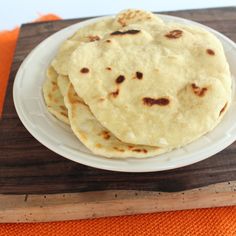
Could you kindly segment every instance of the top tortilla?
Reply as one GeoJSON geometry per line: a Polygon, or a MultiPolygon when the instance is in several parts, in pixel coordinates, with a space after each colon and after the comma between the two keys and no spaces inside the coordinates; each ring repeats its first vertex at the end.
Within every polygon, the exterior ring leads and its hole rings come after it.
{"type": "Polygon", "coordinates": [[[182,146],[194,140],[214,128],[222,118],[229,105],[231,98],[231,81],[229,69],[221,43],[214,35],[200,28],[174,24],[149,23],[149,25],[136,22],[106,35],[103,39],[87,44],[81,44],[73,53],[70,60],[69,71],[70,80],[76,91],[86,103],[99,122],[119,139],[124,142],[142,145],[178,147],[182,146]]]}

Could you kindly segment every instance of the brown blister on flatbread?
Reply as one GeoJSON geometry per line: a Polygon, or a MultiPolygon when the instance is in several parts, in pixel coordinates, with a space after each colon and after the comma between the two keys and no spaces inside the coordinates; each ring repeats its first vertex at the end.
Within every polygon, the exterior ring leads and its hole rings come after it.
{"type": "Polygon", "coordinates": [[[137,23],[141,22],[150,21],[150,20],[155,18],[155,17],[152,13],[143,11],[141,10],[134,10],[130,9],[120,13],[117,18],[116,21],[123,27],[124,27],[128,25],[133,23],[137,23]]]}
{"type": "Polygon", "coordinates": [[[100,40],[100,37],[96,35],[89,35],[88,37],[90,42],[96,41],[100,40]]]}
{"type": "Polygon", "coordinates": [[[72,93],[68,93],[68,98],[71,104],[74,104],[82,102],[79,100],[77,95],[75,91],[73,89],[73,93],[71,92],[72,93]]]}
{"type": "Polygon", "coordinates": [[[110,93],[109,95],[115,98],[119,95],[119,89],[116,89],[116,91],[110,93]]]}
{"type": "Polygon", "coordinates": [[[116,83],[118,84],[122,83],[125,79],[125,76],[121,75],[119,75],[116,79],[116,83]]]}
{"type": "Polygon", "coordinates": [[[99,143],[98,143],[94,146],[98,148],[102,148],[102,145],[99,143]]]}
{"type": "Polygon", "coordinates": [[[84,133],[86,132],[80,132],[81,138],[82,140],[86,141],[88,138],[86,134],[84,133]]]}
{"type": "Polygon", "coordinates": [[[105,130],[103,131],[99,134],[99,135],[103,137],[103,138],[107,140],[110,139],[110,132],[105,130]]]}
{"type": "Polygon", "coordinates": [[[205,95],[207,91],[209,89],[206,87],[201,88],[199,87],[194,83],[192,83],[191,86],[194,93],[196,95],[200,97],[206,96],[205,95]]]}
{"type": "Polygon", "coordinates": [[[227,106],[228,103],[226,102],[224,106],[221,110],[219,115],[220,115],[226,110],[227,106]]]}
{"type": "Polygon", "coordinates": [[[85,67],[81,69],[80,72],[83,73],[88,73],[89,71],[89,69],[85,67]]]}
{"type": "Polygon", "coordinates": [[[67,112],[60,112],[60,114],[66,117],[68,117],[67,112]]]}
{"type": "Polygon", "coordinates": [[[151,106],[155,105],[164,106],[168,105],[170,102],[171,101],[167,98],[162,97],[160,98],[155,99],[155,98],[148,97],[144,97],[143,100],[144,105],[151,106]]]}
{"type": "Polygon", "coordinates": [[[106,99],[102,97],[97,100],[100,102],[102,102],[106,99]]]}
{"type": "Polygon", "coordinates": [[[52,81],[52,92],[55,92],[58,88],[57,82],[56,81],[52,81]]]}
{"type": "Polygon", "coordinates": [[[62,105],[60,105],[60,107],[63,111],[67,111],[66,107],[62,105]]]}
{"type": "Polygon", "coordinates": [[[52,94],[50,93],[48,93],[48,96],[49,100],[52,100],[52,94]]]}
{"type": "Polygon", "coordinates": [[[181,30],[173,30],[169,32],[164,36],[170,39],[176,39],[181,37],[183,33],[183,31],[181,30]]]}
{"type": "Polygon", "coordinates": [[[138,149],[132,149],[133,152],[141,152],[145,153],[149,152],[145,149],[140,149],[136,148],[138,149]]]}
{"type": "Polygon", "coordinates": [[[140,80],[143,78],[143,73],[138,71],[136,73],[136,77],[134,77],[140,80]]]}
{"type": "Polygon", "coordinates": [[[208,49],[206,50],[207,54],[208,54],[212,56],[216,55],[215,54],[215,53],[212,49],[208,49]]]}
{"type": "Polygon", "coordinates": [[[130,29],[132,30],[122,31],[115,31],[109,34],[113,36],[126,35],[134,35],[140,33],[140,30],[136,30],[132,29],[134,30],[130,29]]]}
{"type": "Polygon", "coordinates": [[[113,149],[119,152],[124,152],[125,150],[121,148],[115,147],[113,147],[113,149]]]}

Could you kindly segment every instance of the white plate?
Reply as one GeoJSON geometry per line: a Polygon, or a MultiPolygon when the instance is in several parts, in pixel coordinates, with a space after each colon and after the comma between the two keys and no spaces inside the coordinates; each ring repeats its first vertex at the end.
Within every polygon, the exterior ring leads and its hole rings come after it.
{"type": "Polygon", "coordinates": [[[50,62],[55,55],[60,44],[70,36],[78,29],[84,26],[107,17],[103,17],[90,20],[75,24],[60,31],[52,35],[41,43],[29,54],[20,67],[16,76],[13,89],[14,103],[18,114],[23,124],[36,139],[51,150],[69,159],[82,164],[103,169],[127,172],[142,172],[159,171],[177,168],[198,162],[211,156],[222,150],[232,143],[236,140],[236,124],[235,120],[236,114],[236,102],[235,85],[236,69],[235,65],[236,57],[236,47],[235,43],[223,35],[210,28],[191,21],[176,17],[164,15],[159,15],[165,22],[173,21],[190,25],[198,25],[210,31],[217,36],[223,45],[227,59],[229,63],[233,82],[233,94],[232,103],[227,113],[220,124],[214,130],[192,143],[184,147],[165,154],[150,158],[142,159],[129,158],[127,159],[109,159],[92,154],[73,134],[70,128],[66,125],[60,122],[47,111],[42,94],[42,85],[45,78],[45,72],[50,62]]]}

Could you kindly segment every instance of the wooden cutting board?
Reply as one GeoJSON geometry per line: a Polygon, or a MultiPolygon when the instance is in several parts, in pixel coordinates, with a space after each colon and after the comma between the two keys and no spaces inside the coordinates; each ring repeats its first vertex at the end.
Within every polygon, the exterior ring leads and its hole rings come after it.
{"type": "MultiPolygon", "coordinates": [[[[174,170],[148,173],[121,173],[96,169],[79,164],[66,159],[54,153],[35,140],[24,127],[17,116],[13,103],[12,94],[12,88],[15,75],[21,63],[30,51],[40,42],[50,35],[67,26],[86,19],[61,20],[60,21],[28,24],[22,25],[11,70],[9,83],[5,101],[4,113],[0,123],[0,222],[21,222],[66,220],[141,213],[207,207],[232,205],[236,204],[236,142],[218,154],[196,164],[174,170]]],[[[165,13],[178,16],[197,21],[218,30],[236,42],[236,8],[224,8],[171,12],[165,13]]]]}

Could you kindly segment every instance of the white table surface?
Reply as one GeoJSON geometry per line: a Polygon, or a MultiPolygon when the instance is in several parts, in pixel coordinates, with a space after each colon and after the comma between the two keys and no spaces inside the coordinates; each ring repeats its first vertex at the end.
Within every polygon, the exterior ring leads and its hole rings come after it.
{"type": "Polygon", "coordinates": [[[6,29],[10,29],[23,23],[32,21],[40,15],[50,13],[54,13],[65,19],[99,15],[115,14],[121,10],[129,8],[133,8],[144,9],[152,11],[165,11],[187,9],[208,8],[213,7],[236,6],[236,0],[166,0],[82,0],[13,0],[0,0],[0,30],[6,29]]]}

